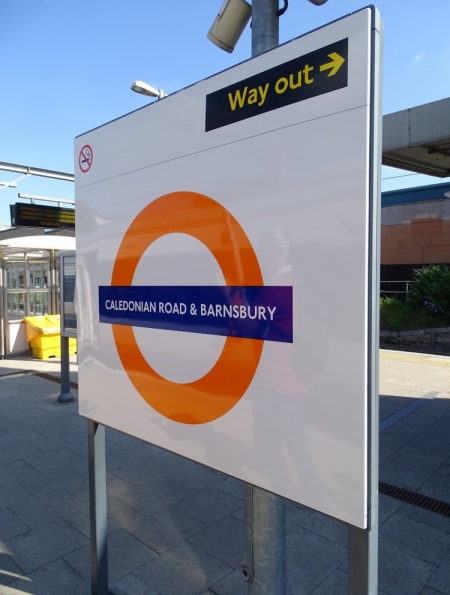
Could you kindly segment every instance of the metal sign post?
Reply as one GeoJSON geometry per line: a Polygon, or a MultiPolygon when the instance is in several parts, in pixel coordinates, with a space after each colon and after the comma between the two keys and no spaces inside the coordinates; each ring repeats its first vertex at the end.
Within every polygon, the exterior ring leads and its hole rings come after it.
{"type": "MultiPolygon", "coordinates": [[[[244,558],[240,573],[249,584],[249,595],[284,595],[286,591],[286,547],[285,500],[247,483],[245,495],[245,518],[246,534],[244,558]]],[[[378,374],[376,374],[378,353],[378,266],[374,266],[372,271],[370,307],[374,307],[369,318],[372,351],[369,347],[372,384],[369,388],[368,404],[369,414],[369,528],[365,530],[349,524],[349,595],[376,595],[378,582],[378,374]]],[[[278,0],[252,0],[252,58],[277,46],[279,42],[278,0]]],[[[373,53],[371,57],[373,73],[380,72],[380,43],[381,23],[378,15],[374,15],[372,42],[373,53]]],[[[381,118],[372,121],[373,153],[371,158],[379,161],[376,171],[380,172],[381,148],[381,118]]],[[[372,102],[376,104],[373,113],[379,113],[380,89],[378,75],[372,82],[372,102]]],[[[379,220],[371,220],[372,250],[378,250],[379,220]]],[[[379,179],[372,179],[372,201],[380,194],[379,179]]]]}
{"type": "MultiPolygon", "coordinates": [[[[252,595],[286,595],[286,543],[285,502],[284,498],[270,493],[250,484],[245,485],[245,549],[241,575],[248,583],[248,592],[252,595]]],[[[252,58],[279,45],[279,19],[277,12],[279,0],[252,0],[252,58]]]]}
{"type": "Polygon", "coordinates": [[[70,338],[77,338],[76,317],[74,308],[75,292],[76,270],[76,260],[75,251],[69,251],[60,254],[60,316],[61,364],[61,392],[57,400],[60,403],[69,403],[73,401],[74,397],[71,392],[70,388],[70,338]]]}

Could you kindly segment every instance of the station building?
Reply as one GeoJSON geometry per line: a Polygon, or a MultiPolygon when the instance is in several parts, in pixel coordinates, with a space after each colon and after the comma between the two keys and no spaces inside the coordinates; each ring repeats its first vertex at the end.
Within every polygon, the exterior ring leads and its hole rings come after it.
{"type": "Polygon", "coordinates": [[[430,264],[450,264],[450,182],[385,192],[382,195],[381,224],[381,290],[392,291],[398,289],[402,292],[406,291],[406,283],[414,281],[414,271],[430,264]]]}

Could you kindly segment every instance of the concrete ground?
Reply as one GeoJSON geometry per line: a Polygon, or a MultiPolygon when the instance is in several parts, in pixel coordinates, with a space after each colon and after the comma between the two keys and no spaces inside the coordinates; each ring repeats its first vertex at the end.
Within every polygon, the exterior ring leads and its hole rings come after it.
{"type": "MultiPolygon", "coordinates": [[[[62,405],[55,403],[60,392],[58,359],[43,361],[26,358],[0,361],[0,595],[86,595],[90,593],[88,471],[86,421],[78,416],[76,403],[62,405]]],[[[248,591],[238,572],[243,546],[243,483],[112,430],[107,430],[108,510],[110,591],[116,595],[244,595],[248,591]]],[[[450,503],[450,358],[380,350],[380,480],[450,503]]],[[[381,494],[380,503],[379,593],[387,595],[450,595],[450,518],[381,494]]],[[[287,504],[287,562],[289,595],[347,595],[347,530],[344,524],[293,504],[287,504]]],[[[72,382],[77,382],[77,366],[71,363],[72,382]]]]}

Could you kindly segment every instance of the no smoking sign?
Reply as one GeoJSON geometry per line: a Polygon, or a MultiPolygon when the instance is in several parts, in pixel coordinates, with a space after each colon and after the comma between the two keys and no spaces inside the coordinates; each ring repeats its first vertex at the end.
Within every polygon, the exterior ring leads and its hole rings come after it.
{"type": "Polygon", "coordinates": [[[91,167],[93,159],[93,153],[92,149],[90,145],[84,145],[80,152],[79,157],[79,166],[80,170],[84,173],[88,172],[91,167]]]}

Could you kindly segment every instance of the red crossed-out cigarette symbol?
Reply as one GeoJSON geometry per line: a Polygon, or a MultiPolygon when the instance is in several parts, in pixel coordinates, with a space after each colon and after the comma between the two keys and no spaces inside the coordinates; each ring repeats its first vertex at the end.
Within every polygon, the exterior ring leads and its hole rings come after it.
{"type": "Polygon", "coordinates": [[[89,170],[92,164],[93,157],[93,153],[92,149],[89,145],[85,145],[81,150],[79,156],[79,165],[81,172],[85,173],[89,170]]]}

